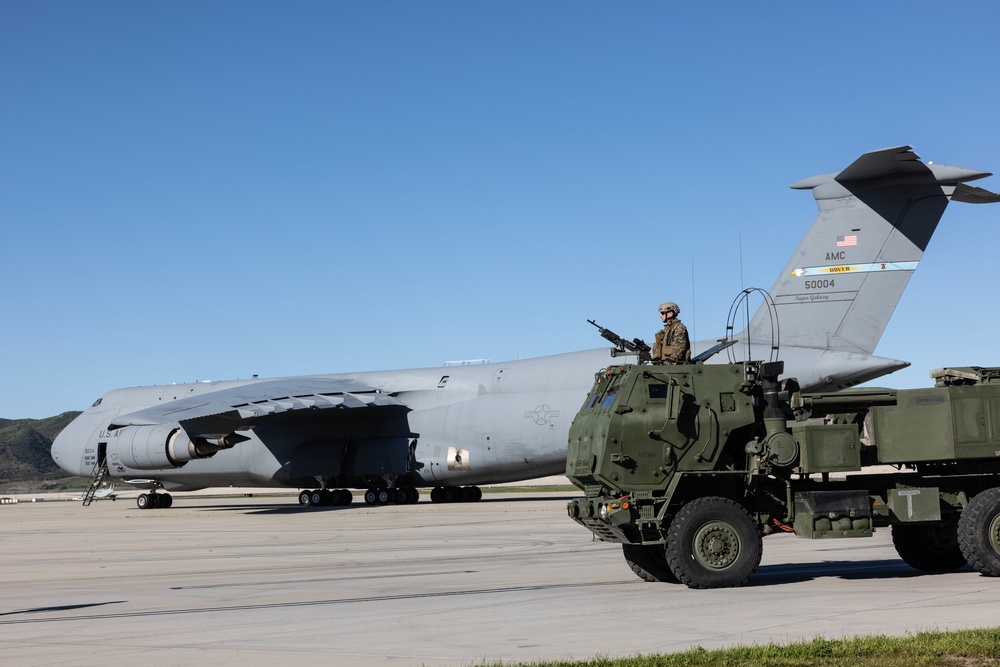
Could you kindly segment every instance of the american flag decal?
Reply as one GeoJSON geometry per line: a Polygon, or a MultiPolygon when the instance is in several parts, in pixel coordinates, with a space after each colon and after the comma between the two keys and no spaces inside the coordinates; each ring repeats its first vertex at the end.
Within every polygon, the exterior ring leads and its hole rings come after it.
{"type": "Polygon", "coordinates": [[[837,236],[836,247],[842,247],[857,246],[858,238],[856,234],[848,234],[848,235],[837,236]]]}

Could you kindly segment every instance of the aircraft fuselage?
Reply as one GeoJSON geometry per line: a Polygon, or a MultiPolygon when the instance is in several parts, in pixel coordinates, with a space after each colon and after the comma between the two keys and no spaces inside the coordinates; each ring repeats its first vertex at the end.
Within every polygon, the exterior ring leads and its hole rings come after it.
{"type": "MultiPolygon", "coordinates": [[[[413,487],[507,482],[564,473],[567,429],[588,391],[595,372],[613,362],[608,348],[502,363],[325,375],[325,379],[362,382],[396,398],[408,408],[404,418],[412,454],[408,471],[400,472],[413,487]]],[[[305,462],[297,462],[302,446],[316,443],[316,454],[321,460],[332,444],[399,436],[385,431],[384,420],[357,419],[334,427],[325,419],[269,423],[244,433],[251,439],[206,458],[189,461],[177,468],[136,469],[114,460],[115,440],[121,431],[108,427],[116,416],[188,396],[197,396],[260,380],[249,380],[118,389],[103,396],[55,438],[52,456],[63,469],[78,475],[90,475],[100,455],[108,456],[111,476],[140,482],[147,479],[171,491],[212,486],[247,486],[301,487],[316,483],[305,462]]],[[[344,455],[334,444],[332,456],[344,455]]]]}
{"type": "MultiPolygon", "coordinates": [[[[614,359],[606,348],[509,362],[395,371],[377,371],[316,376],[332,380],[357,382],[393,396],[407,407],[401,428],[390,429],[385,418],[370,420],[360,418],[333,425],[326,419],[275,420],[245,432],[248,441],[173,468],[133,468],[116,455],[121,431],[108,425],[117,416],[179,399],[264,381],[258,380],[212,382],[119,389],[106,394],[57,436],[52,449],[54,461],[73,475],[90,475],[99,457],[107,457],[111,476],[142,486],[179,490],[219,486],[309,488],[320,478],[342,478],[338,485],[361,488],[370,485],[380,462],[357,468],[365,474],[346,473],[342,460],[352,456],[350,443],[388,440],[405,432],[406,466],[387,461],[382,470],[398,479],[400,486],[455,486],[512,482],[564,473],[568,428],[592,385],[596,371],[627,359],[614,359]]],[[[788,376],[796,376],[805,390],[829,390],[853,385],[902,367],[906,363],[872,356],[806,348],[788,348],[783,352],[788,376]]],[[[708,341],[695,344],[695,351],[708,346],[708,341]]],[[[724,354],[710,361],[725,362],[724,354]]]]}

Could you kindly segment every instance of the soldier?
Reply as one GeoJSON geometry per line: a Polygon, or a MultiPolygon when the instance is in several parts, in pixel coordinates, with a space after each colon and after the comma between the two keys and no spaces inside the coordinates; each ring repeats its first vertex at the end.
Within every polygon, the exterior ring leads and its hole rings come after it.
{"type": "Polygon", "coordinates": [[[686,327],[677,317],[679,313],[679,308],[675,302],[665,302],[659,306],[659,312],[665,327],[656,333],[651,356],[653,363],[674,364],[687,363],[690,359],[690,343],[686,327]]]}

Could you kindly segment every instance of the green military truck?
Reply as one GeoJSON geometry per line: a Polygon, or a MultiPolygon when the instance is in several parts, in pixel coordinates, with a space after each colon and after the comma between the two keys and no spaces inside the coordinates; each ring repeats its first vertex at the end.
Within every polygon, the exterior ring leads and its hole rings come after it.
{"type": "Polygon", "coordinates": [[[569,431],[567,475],[586,495],[568,502],[568,515],[604,541],[621,542],[626,562],[642,579],[683,583],[696,589],[745,585],[760,564],[763,536],[786,531],[810,539],[871,537],[878,527],[891,526],[893,543],[902,560],[921,571],[942,572],[969,565],[986,576],[1000,576],[1000,368],[953,368],[934,371],[935,387],[922,389],[852,391],[827,394],[800,394],[794,380],[780,380],[782,362],[746,362],[729,364],[621,365],[602,370],[569,431]]]}

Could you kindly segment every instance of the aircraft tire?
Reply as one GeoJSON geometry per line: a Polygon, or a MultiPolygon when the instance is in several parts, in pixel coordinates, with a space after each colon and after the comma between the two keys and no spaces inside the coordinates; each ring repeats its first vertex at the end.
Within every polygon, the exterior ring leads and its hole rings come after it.
{"type": "Polygon", "coordinates": [[[159,507],[165,509],[170,508],[173,503],[173,499],[171,495],[167,493],[159,494],[159,507]]]}
{"type": "Polygon", "coordinates": [[[915,569],[927,572],[945,572],[957,570],[966,565],[966,560],[958,543],[957,526],[954,521],[946,521],[936,524],[892,524],[892,539],[894,547],[902,560],[915,569]]]}
{"type": "Polygon", "coordinates": [[[707,495],[685,504],[670,524],[666,554],[670,569],[680,582],[695,589],[738,587],[748,582],[758,567],[762,556],[762,536],[761,531],[745,508],[731,499],[707,495]]]}
{"type": "Polygon", "coordinates": [[[150,496],[144,493],[138,496],[136,500],[137,507],[142,510],[151,509],[150,496]]]}
{"type": "Polygon", "coordinates": [[[372,506],[376,505],[378,501],[378,492],[376,488],[371,488],[366,491],[364,498],[367,505],[372,506]]]}
{"type": "Polygon", "coordinates": [[[340,489],[339,493],[337,505],[342,506],[350,506],[353,502],[353,495],[351,491],[347,489],[340,489]]]}
{"type": "Polygon", "coordinates": [[[460,488],[448,486],[449,487],[443,487],[442,502],[448,503],[455,502],[461,498],[461,492],[460,488]]]}
{"type": "Polygon", "coordinates": [[[323,506],[328,504],[328,499],[324,490],[314,490],[310,495],[310,500],[309,504],[313,507],[323,506]]]}
{"type": "Polygon", "coordinates": [[[307,490],[300,491],[298,498],[300,505],[307,506],[310,504],[311,491],[307,490]]]}
{"type": "Polygon", "coordinates": [[[439,503],[443,502],[443,487],[435,487],[431,491],[430,496],[432,503],[439,503]]]}
{"type": "Polygon", "coordinates": [[[420,494],[420,490],[415,487],[408,487],[407,490],[408,495],[407,498],[407,504],[416,504],[419,502],[420,494]]]}
{"type": "Polygon", "coordinates": [[[958,527],[958,537],[961,551],[968,563],[977,571],[986,576],[1000,576],[1000,488],[990,488],[972,497],[960,517],[958,527]]]}
{"type": "Polygon", "coordinates": [[[644,581],[651,582],[679,583],[678,579],[671,570],[667,561],[664,545],[635,545],[622,543],[623,555],[631,570],[644,581]]]}
{"type": "Polygon", "coordinates": [[[384,505],[395,504],[397,497],[396,491],[393,489],[381,489],[378,493],[378,504],[384,505]]]}
{"type": "Polygon", "coordinates": [[[480,487],[476,486],[468,487],[469,497],[469,501],[474,502],[481,501],[482,497],[482,491],[480,487]]]}

